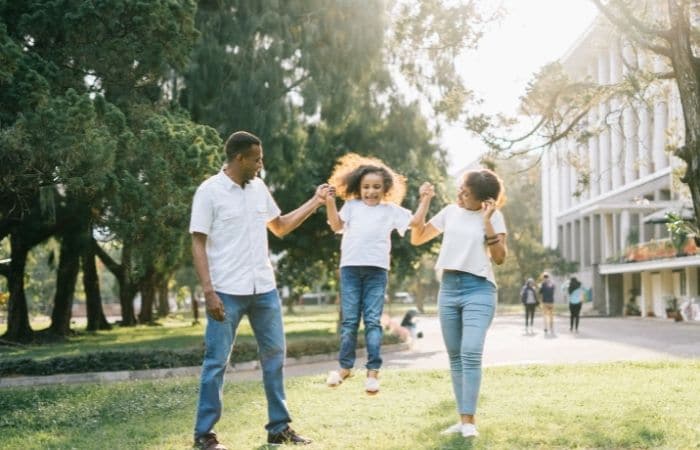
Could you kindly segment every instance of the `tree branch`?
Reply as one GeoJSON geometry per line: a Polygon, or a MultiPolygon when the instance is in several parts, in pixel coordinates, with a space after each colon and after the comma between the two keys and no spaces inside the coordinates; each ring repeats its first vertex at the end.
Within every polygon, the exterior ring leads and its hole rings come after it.
{"type": "Polygon", "coordinates": [[[617,28],[635,42],[655,53],[671,59],[672,54],[670,46],[666,46],[655,44],[652,41],[657,38],[662,39],[669,43],[671,37],[671,29],[657,29],[650,26],[637,19],[631,11],[625,6],[619,3],[615,3],[616,7],[620,10],[621,16],[616,13],[609,5],[604,5],[601,0],[591,0],[598,8],[605,17],[617,28]]]}
{"type": "Polygon", "coordinates": [[[94,239],[91,239],[91,244],[94,248],[95,252],[102,262],[110,271],[116,277],[120,279],[123,273],[123,265],[117,263],[94,239]]]}

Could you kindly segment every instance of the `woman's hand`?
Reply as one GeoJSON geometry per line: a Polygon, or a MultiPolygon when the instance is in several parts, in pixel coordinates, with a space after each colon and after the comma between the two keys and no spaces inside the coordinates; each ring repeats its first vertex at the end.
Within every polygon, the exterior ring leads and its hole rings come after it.
{"type": "Polygon", "coordinates": [[[495,199],[490,198],[482,202],[482,212],[485,221],[490,221],[491,218],[496,209],[495,203],[495,199]]]}

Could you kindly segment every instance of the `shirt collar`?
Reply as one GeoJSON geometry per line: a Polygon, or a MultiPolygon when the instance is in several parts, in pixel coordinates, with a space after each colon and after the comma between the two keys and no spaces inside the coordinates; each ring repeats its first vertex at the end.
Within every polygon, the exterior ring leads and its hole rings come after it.
{"type": "Polygon", "coordinates": [[[218,179],[218,181],[221,183],[229,189],[231,190],[238,189],[242,189],[242,187],[231,179],[224,171],[223,167],[217,175],[218,179]]]}

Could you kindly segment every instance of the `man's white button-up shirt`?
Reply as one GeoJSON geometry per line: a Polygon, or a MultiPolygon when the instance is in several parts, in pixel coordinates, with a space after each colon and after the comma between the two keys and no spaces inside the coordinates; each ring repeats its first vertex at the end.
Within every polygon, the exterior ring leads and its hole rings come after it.
{"type": "Polygon", "coordinates": [[[267,222],[279,216],[281,212],[264,182],[259,178],[253,179],[243,188],[232,180],[222,171],[203,182],[198,188],[194,197],[189,231],[207,234],[206,250],[210,274],[213,286],[216,291],[234,295],[245,295],[268,292],[276,288],[274,273],[269,257],[267,230],[267,222]]]}

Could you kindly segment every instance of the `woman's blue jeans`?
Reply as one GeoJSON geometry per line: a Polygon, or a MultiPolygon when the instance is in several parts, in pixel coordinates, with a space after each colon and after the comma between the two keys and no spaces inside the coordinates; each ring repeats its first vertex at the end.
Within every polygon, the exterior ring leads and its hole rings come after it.
{"type": "Polygon", "coordinates": [[[443,274],[438,299],[441,328],[449,359],[453,388],[459,414],[474,415],[480,388],[482,356],[485,336],[494,316],[496,287],[486,279],[466,272],[446,271],[443,274]]]}
{"type": "Polygon", "coordinates": [[[241,296],[217,292],[224,305],[226,318],[220,323],[207,314],[207,324],[205,334],[205,343],[206,347],[201,374],[200,391],[194,434],[196,438],[211,432],[222,415],[224,373],[229,360],[235,339],[237,328],[243,315],[247,314],[258,345],[258,354],[262,369],[264,390],[267,398],[268,418],[269,422],[265,427],[269,433],[277,433],[283,431],[291,420],[286,404],[283,380],[283,371],[286,349],[281,310],[281,303],[277,289],[266,293],[241,296]]]}
{"type": "Polygon", "coordinates": [[[353,369],[356,357],[357,333],[361,316],[364,323],[367,358],[366,369],[371,370],[377,370],[381,368],[382,362],[380,351],[383,333],[381,323],[388,273],[386,269],[370,266],[342,266],[340,270],[341,310],[342,314],[341,337],[339,358],[340,368],[353,369]]]}

